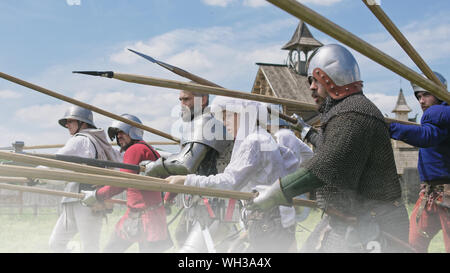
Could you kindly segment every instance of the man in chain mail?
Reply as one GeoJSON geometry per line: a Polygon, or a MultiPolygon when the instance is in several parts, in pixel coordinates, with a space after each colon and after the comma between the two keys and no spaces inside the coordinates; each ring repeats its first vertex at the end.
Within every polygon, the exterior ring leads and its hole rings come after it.
{"type": "MultiPolygon", "coordinates": [[[[189,174],[212,175],[222,172],[230,160],[232,143],[226,135],[226,131],[222,123],[214,118],[210,111],[208,95],[194,93],[186,91],[180,91],[179,98],[181,106],[182,129],[181,146],[181,151],[166,158],[162,157],[153,162],[143,162],[139,165],[146,166],[144,175],[163,178],[173,175],[185,175],[189,174]]],[[[214,198],[200,198],[182,194],[177,196],[176,202],[182,206],[184,210],[176,230],[175,239],[180,247],[179,252],[204,252],[208,250],[211,234],[216,232],[218,225],[211,226],[221,215],[225,200],[214,198]]],[[[176,195],[166,194],[165,200],[169,202],[176,195]]]]}
{"type": "MultiPolygon", "coordinates": [[[[90,207],[83,205],[79,199],[63,197],[61,201],[62,205],[62,212],[53,230],[49,241],[50,249],[55,252],[68,252],[67,245],[74,236],[79,233],[82,246],[81,252],[98,252],[100,236],[105,209],[98,206],[90,207]]],[[[65,112],[65,116],[58,121],[61,126],[68,129],[71,137],[66,143],[56,154],[76,156],[104,160],[108,160],[118,162],[122,161],[120,153],[113,148],[107,139],[104,130],[96,128],[93,119],[93,114],[90,110],[74,105],[65,112]]],[[[68,182],[64,191],[78,193],[95,189],[94,185],[86,184],[75,182],[68,182]]]]}
{"type": "Polygon", "coordinates": [[[365,252],[374,251],[388,252],[411,251],[407,246],[409,221],[407,211],[401,201],[401,189],[396,169],[388,128],[381,113],[374,104],[362,94],[362,85],[358,64],[350,52],[340,45],[331,44],[320,48],[308,59],[308,75],[313,95],[317,102],[323,101],[319,108],[321,115],[321,127],[319,133],[300,119],[297,126],[302,136],[315,144],[316,148],[313,158],[301,166],[297,171],[278,180],[270,186],[257,188],[259,195],[250,206],[251,209],[265,210],[275,205],[290,204],[293,197],[315,189],[319,206],[326,214],[309,237],[302,251],[333,252],[365,252]]]}
{"type": "MultiPolygon", "coordinates": [[[[424,89],[419,86],[412,84],[415,95],[421,106],[423,113],[420,126],[414,125],[407,125],[396,123],[390,124],[390,133],[392,138],[404,141],[404,142],[419,148],[418,170],[422,183],[419,197],[411,214],[410,223],[409,243],[420,252],[427,252],[430,243],[433,237],[442,229],[446,252],[450,253],[450,108],[447,102],[442,101],[424,89]]],[[[441,74],[434,72],[443,85],[447,86],[447,81],[441,74]]]]}

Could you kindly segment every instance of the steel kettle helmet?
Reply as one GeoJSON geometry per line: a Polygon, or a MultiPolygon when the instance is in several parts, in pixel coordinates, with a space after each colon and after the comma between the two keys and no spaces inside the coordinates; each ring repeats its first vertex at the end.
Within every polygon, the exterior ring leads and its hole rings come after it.
{"type": "MultiPolygon", "coordinates": [[[[411,83],[412,89],[413,87],[414,94],[416,97],[417,99],[417,93],[420,92],[430,92],[423,88],[413,83],[411,83]]],[[[433,71],[433,72],[444,86],[447,88],[447,80],[439,73],[435,71],[433,71]]],[[[422,73],[421,75],[426,78],[425,74],[422,73]]]]}
{"type": "Polygon", "coordinates": [[[64,118],[58,119],[58,123],[65,128],[66,128],[67,121],[68,119],[72,119],[80,121],[88,124],[96,128],[96,127],[93,121],[93,114],[91,110],[90,110],[76,105],[72,105],[65,113],[63,117],[64,118]]]}
{"type": "MultiPolygon", "coordinates": [[[[121,121],[114,121],[108,129],[108,135],[111,140],[114,140],[116,136],[119,131],[123,131],[125,133],[130,136],[131,139],[136,140],[143,140],[143,135],[144,133],[142,129],[133,126],[128,124],[121,121]]],[[[130,114],[123,114],[121,116],[132,121],[142,124],[141,120],[135,116],[130,114]]]]}
{"type": "Polygon", "coordinates": [[[329,44],[316,49],[309,58],[307,64],[307,73],[308,79],[311,83],[313,77],[325,87],[332,98],[337,99],[343,98],[353,93],[361,92],[362,88],[362,84],[359,66],[356,60],[349,50],[342,46],[337,44],[329,44]]]}

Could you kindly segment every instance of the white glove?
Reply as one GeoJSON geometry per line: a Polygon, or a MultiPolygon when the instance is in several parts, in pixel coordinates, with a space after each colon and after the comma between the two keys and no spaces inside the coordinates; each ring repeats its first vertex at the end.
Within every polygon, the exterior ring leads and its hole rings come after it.
{"type": "Polygon", "coordinates": [[[97,198],[96,197],[96,190],[90,191],[83,191],[83,190],[80,192],[84,194],[84,198],[81,200],[82,204],[89,207],[92,206],[98,202],[97,198]]]}
{"type": "Polygon", "coordinates": [[[259,185],[254,188],[253,191],[258,193],[257,197],[255,197],[248,207],[249,210],[268,210],[276,206],[291,206],[292,204],[287,200],[282,191],[279,180],[278,180],[270,186],[266,185],[259,185]]]}

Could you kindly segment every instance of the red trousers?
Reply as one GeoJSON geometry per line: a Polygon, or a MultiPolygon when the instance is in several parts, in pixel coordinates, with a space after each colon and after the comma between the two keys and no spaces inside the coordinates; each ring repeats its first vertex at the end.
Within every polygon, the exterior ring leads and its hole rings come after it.
{"type": "Polygon", "coordinates": [[[418,222],[417,223],[416,217],[419,212],[423,198],[425,197],[425,192],[422,190],[411,215],[410,220],[409,243],[420,252],[423,253],[428,252],[428,249],[430,242],[437,233],[442,229],[443,233],[445,248],[447,253],[450,253],[450,209],[438,205],[433,202],[428,201],[423,209],[418,222]]]}

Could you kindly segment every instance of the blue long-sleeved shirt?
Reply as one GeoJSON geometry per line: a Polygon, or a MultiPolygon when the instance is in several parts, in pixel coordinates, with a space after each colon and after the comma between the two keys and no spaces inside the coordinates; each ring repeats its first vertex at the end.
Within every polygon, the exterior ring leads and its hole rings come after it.
{"type": "Polygon", "coordinates": [[[391,138],[402,141],[409,144],[420,148],[419,150],[418,169],[420,177],[422,181],[429,181],[441,179],[450,179],[450,107],[445,101],[442,104],[430,106],[424,113],[421,120],[421,126],[409,125],[405,125],[393,122],[390,126],[390,132],[391,138]]]}

